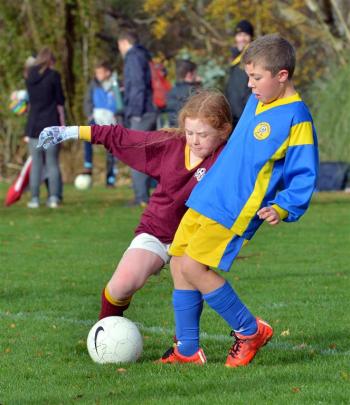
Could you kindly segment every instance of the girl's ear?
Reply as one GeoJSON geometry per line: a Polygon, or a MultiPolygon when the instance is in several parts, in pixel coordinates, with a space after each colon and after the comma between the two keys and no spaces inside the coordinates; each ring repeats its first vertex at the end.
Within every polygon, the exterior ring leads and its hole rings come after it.
{"type": "Polygon", "coordinates": [[[222,133],[222,138],[226,140],[230,135],[232,132],[232,125],[228,123],[226,123],[223,128],[222,133]]]}

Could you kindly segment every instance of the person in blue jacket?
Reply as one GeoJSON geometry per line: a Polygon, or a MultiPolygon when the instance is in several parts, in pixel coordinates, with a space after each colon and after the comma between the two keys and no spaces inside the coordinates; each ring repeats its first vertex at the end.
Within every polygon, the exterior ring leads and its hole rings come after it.
{"type": "Polygon", "coordinates": [[[292,79],[295,66],[295,52],[290,43],[278,35],[271,34],[258,38],[250,44],[243,56],[243,61],[249,80],[248,84],[253,93],[249,99],[242,115],[225,148],[209,172],[193,190],[186,204],[189,208],[181,222],[169,250],[172,256],[171,271],[174,283],[173,302],[175,317],[177,345],[168,350],[159,361],[163,363],[189,363],[204,364],[206,360],[203,350],[199,347],[199,322],[203,300],[230,325],[235,340],[228,354],[225,365],[231,368],[248,365],[257,353],[273,336],[273,329],[268,323],[253,315],[240,299],[230,284],[210,266],[228,272],[243,245],[252,238],[257,230],[264,221],[271,225],[298,220],[308,207],[316,185],[318,169],[318,151],[316,134],[310,112],[293,86],[292,79]]]}
{"type": "MultiPolygon", "coordinates": [[[[84,102],[84,112],[88,120],[89,124],[106,125],[116,124],[116,113],[122,106],[117,106],[117,91],[119,91],[118,83],[111,66],[107,61],[99,62],[95,67],[95,73],[94,78],[90,83],[85,95],[84,102]]],[[[106,152],[106,187],[114,187],[116,180],[117,171],[116,166],[116,160],[111,153],[106,152]]],[[[92,175],[93,167],[93,149],[91,143],[84,142],[84,174],[92,175]]]]}
{"type": "MultiPolygon", "coordinates": [[[[132,32],[126,31],[120,33],[118,37],[118,47],[121,54],[124,59],[123,78],[124,82],[124,111],[125,125],[131,129],[145,131],[155,130],[157,118],[156,111],[152,101],[152,90],[151,73],[149,64],[151,59],[148,51],[138,43],[138,38],[136,34],[132,32]]],[[[149,200],[149,191],[152,179],[148,176],[131,168],[132,179],[133,183],[134,197],[133,205],[138,205],[145,206],[149,200]]]]}

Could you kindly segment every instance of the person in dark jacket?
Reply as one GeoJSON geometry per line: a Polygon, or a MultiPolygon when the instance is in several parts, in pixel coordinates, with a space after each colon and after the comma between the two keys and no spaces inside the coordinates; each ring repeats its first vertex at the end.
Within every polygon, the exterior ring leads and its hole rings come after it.
{"type": "Polygon", "coordinates": [[[233,119],[233,128],[235,127],[242,113],[246,103],[252,91],[248,87],[248,78],[240,63],[242,55],[244,51],[253,39],[254,33],[254,29],[251,23],[246,20],[241,20],[237,25],[235,29],[235,47],[232,48],[232,59],[231,66],[229,70],[228,79],[226,85],[225,94],[229,102],[233,119]]]}
{"type": "Polygon", "coordinates": [[[39,195],[43,166],[45,162],[48,180],[48,186],[49,196],[47,202],[47,206],[51,208],[57,208],[60,201],[61,187],[61,178],[59,166],[59,148],[55,147],[51,150],[46,151],[36,148],[40,132],[46,127],[50,125],[65,125],[64,110],[64,96],[59,73],[53,69],[55,58],[49,48],[44,48],[38,53],[35,64],[29,71],[26,83],[29,99],[29,111],[26,129],[26,137],[28,137],[29,151],[32,157],[32,164],[30,176],[30,183],[31,199],[28,204],[28,208],[39,208],[39,195]]]}
{"type": "MultiPolygon", "coordinates": [[[[151,59],[149,53],[145,48],[138,44],[138,39],[135,33],[126,31],[121,33],[118,37],[118,47],[121,54],[124,59],[123,80],[124,78],[124,112],[125,124],[131,129],[146,131],[155,130],[157,117],[155,108],[152,101],[152,90],[151,73],[149,63],[151,59]]],[[[135,197],[131,205],[138,205],[145,206],[149,200],[149,191],[152,179],[149,176],[134,169],[131,169],[135,197]]]]}
{"type": "Polygon", "coordinates": [[[197,65],[189,60],[185,60],[181,59],[176,62],[176,82],[174,86],[170,91],[167,96],[167,108],[169,120],[169,125],[172,127],[177,127],[178,123],[177,118],[179,112],[186,102],[189,97],[194,94],[201,84],[200,79],[197,73],[197,65]]]}

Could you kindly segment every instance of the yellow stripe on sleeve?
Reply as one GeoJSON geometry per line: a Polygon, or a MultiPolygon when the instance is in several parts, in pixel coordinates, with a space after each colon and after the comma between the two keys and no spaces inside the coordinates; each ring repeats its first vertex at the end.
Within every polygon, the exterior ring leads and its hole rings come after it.
{"type": "Polygon", "coordinates": [[[89,126],[79,126],[79,139],[82,140],[89,142],[91,142],[91,127],[89,126]]]}
{"type": "Polygon", "coordinates": [[[288,211],[287,211],[276,204],[273,204],[272,207],[279,215],[281,220],[282,220],[288,217],[288,211]]]}
{"type": "Polygon", "coordinates": [[[311,145],[314,143],[313,136],[313,130],[311,122],[307,121],[308,122],[303,122],[295,125],[291,128],[290,135],[290,139],[289,146],[306,145],[311,145]]]}

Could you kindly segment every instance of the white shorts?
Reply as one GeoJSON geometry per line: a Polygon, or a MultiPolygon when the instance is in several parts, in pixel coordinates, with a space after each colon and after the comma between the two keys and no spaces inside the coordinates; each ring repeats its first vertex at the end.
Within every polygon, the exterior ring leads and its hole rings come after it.
{"type": "Polygon", "coordinates": [[[165,264],[170,262],[170,257],[168,251],[170,244],[162,243],[159,239],[154,236],[147,233],[141,233],[134,238],[131,242],[127,250],[134,248],[138,248],[147,250],[156,254],[163,260],[165,264]]]}

